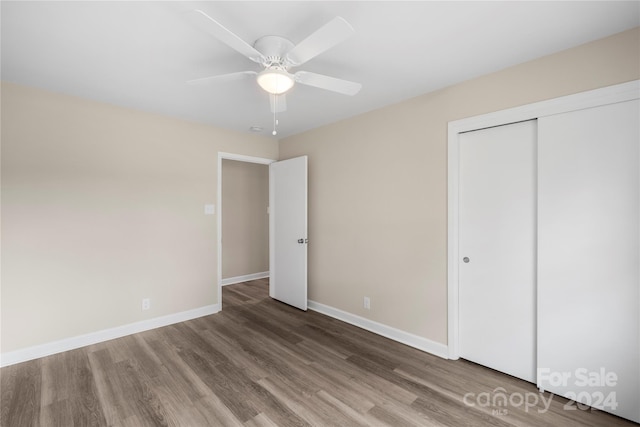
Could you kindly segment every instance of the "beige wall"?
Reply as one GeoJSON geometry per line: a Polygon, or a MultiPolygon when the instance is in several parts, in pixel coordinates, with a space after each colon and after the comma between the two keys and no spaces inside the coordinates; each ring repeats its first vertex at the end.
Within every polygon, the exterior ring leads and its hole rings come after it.
{"type": "Polygon", "coordinates": [[[218,151],[272,158],[278,157],[277,141],[264,137],[238,133],[51,93],[36,89],[2,83],[2,98],[2,301],[2,353],[217,303],[216,216],[204,216],[204,205],[216,201],[218,151]],[[150,311],[141,311],[141,298],[151,298],[150,311]]]}
{"type": "Polygon", "coordinates": [[[307,154],[309,162],[309,299],[338,308],[440,343],[447,343],[447,122],[454,120],[628,81],[640,78],[640,30],[632,30],[428,94],[385,108],[288,138],[280,141],[280,158],[284,159],[307,154]],[[371,296],[371,310],[363,310],[363,296],[371,296]]]}
{"type": "MultiPolygon", "coordinates": [[[[2,83],[2,182],[1,349],[2,353],[217,303],[216,217],[203,215],[204,204],[216,201],[217,151],[222,151],[268,158],[279,158],[277,141],[73,98],[26,87],[2,83]],[[152,298],[152,310],[142,312],[139,305],[144,297],[152,298]]],[[[640,30],[634,30],[495,73],[280,141],[280,158],[309,155],[309,298],[441,343],[446,343],[446,128],[449,121],[640,78],[640,30]],[[362,310],[362,296],[371,296],[371,311],[362,310]]]]}
{"type": "Polygon", "coordinates": [[[229,160],[222,160],[222,278],[224,279],[269,271],[269,225],[267,211],[269,203],[269,170],[268,165],[229,160]]]}

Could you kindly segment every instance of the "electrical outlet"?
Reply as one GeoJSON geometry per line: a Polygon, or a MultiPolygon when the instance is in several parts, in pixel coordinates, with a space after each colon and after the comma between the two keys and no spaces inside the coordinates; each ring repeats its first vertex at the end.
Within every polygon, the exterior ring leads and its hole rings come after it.
{"type": "Polygon", "coordinates": [[[368,297],[364,297],[364,308],[368,310],[369,308],[370,310],[370,298],[368,297]]]}
{"type": "Polygon", "coordinates": [[[150,308],[150,300],[149,298],[145,298],[143,299],[142,300],[142,310],[149,310],[150,308]]]}

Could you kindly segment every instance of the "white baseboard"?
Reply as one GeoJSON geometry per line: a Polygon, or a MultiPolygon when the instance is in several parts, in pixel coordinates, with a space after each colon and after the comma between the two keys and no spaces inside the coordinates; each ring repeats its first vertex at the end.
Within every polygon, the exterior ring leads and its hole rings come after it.
{"type": "MultiPolygon", "coordinates": [[[[195,309],[150,319],[74,337],[0,354],[0,367],[7,366],[55,354],[145,331],[217,313],[220,309],[219,303],[195,309]]],[[[308,300],[308,308],[401,343],[446,359],[448,355],[448,347],[445,345],[341,310],[310,300],[308,300]]],[[[266,276],[242,280],[235,283],[269,276],[267,271],[266,276]]]]}
{"type": "Polygon", "coordinates": [[[0,367],[7,366],[63,352],[133,334],[169,325],[209,315],[214,314],[220,311],[220,304],[216,304],[208,306],[154,318],[78,336],[60,340],[0,354],[0,367]]]}
{"type": "Polygon", "coordinates": [[[364,329],[398,342],[445,359],[448,359],[448,346],[398,329],[359,316],[308,299],[308,308],[315,311],[364,329]]]}
{"type": "Polygon", "coordinates": [[[245,282],[247,281],[260,279],[269,277],[269,271],[262,272],[256,273],[240,276],[232,277],[221,280],[221,285],[224,286],[239,283],[245,282]]]}

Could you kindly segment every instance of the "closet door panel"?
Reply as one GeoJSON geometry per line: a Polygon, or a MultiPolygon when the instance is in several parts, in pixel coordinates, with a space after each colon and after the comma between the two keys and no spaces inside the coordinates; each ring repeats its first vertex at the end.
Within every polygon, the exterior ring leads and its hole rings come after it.
{"type": "Polygon", "coordinates": [[[538,142],[538,362],[537,384],[544,389],[640,423],[640,250],[640,116],[639,101],[635,100],[546,117],[539,119],[538,142]]]}
{"type": "Polygon", "coordinates": [[[536,381],[536,334],[535,330],[536,296],[535,278],[536,266],[536,121],[526,121],[464,133],[459,136],[460,151],[459,240],[461,260],[459,266],[459,330],[460,356],[466,359],[531,382],[536,381]]]}

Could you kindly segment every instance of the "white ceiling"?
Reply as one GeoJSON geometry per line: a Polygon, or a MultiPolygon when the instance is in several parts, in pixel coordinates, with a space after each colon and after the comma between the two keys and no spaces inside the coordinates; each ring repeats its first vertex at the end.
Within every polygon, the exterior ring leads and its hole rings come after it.
{"type": "Polygon", "coordinates": [[[336,2],[314,1],[303,2],[243,1],[213,2],[92,2],[24,2],[1,1],[1,71],[3,80],[24,84],[118,105],[247,132],[251,126],[263,126],[265,135],[270,135],[273,118],[267,96],[252,79],[219,85],[195,86],[185,84],[186,80],[243,70],[259,70],[259,66],[195,26],[188,18],[189,11],[198,8],[204,11],[250,44],[263,35],[281,35],[297,43],[335,16],[342,16],[355,28],[356,35],[298,68],[362,83],[364,88],[354,98],[297,84],[287,95],[288,111],[279,114],[278,137],[288,136],[578,45],[640,25],[640,2],[601,1],[503,2],[372,1],[336,2]]]}

